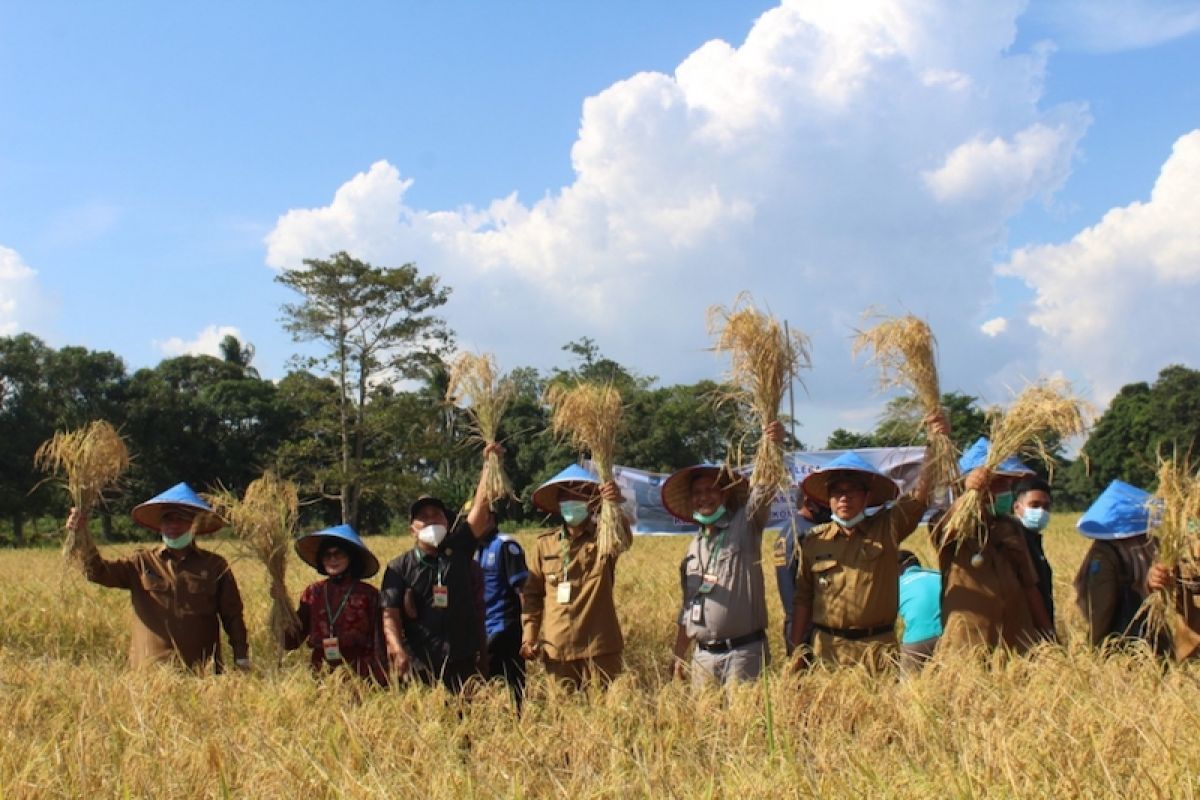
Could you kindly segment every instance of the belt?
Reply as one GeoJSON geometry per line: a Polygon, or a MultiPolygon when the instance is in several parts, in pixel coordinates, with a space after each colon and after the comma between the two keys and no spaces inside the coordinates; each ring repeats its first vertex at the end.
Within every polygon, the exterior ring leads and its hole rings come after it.
{"type": "Polygon", "coordinates": [[[830,635],[849,640],[860,640],[894,632],[894,624],[882,625],[869,628],[834,628],[813,622],[813,628],[830,635]]]}
{"type": "Polygon", "coordinates": [[[726,639],[714,640],[706,642],[698,641],[696,646],[708,653],[724,653],[742,646],[765,639],[765,631],[761,629],[742,636],[726,639]]]}

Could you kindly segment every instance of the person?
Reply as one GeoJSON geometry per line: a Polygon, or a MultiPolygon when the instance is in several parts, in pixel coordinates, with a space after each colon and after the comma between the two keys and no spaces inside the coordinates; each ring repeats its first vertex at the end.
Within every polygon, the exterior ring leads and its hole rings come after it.
{"type": "Polygon", "coordinates": [[[1013,516],[1020,522],[1020,529],[1033,562],[1037,578],[1037,585],[1049,622],[1048,631],[1056,631],[1056,619],[1053,592],[1053,570],[1045,554],[1043,536],[1051,518],[1053,501],[1052,488],[1049,482],[1037,475],[1029,475],[1017,480],[1013,487],[1013,516]]]}
{"type": "Polygon", "coordinates": [[[899,616],[903,622],[900,661],[902,671],[910,674],[920,671],[932,655],[942,632],[941,621],[941,573],[936,570],[923,568],[919,557],[911,551],[899,550],[898,557],[901,573],[899,579],[899,616]]]}
{"type": "MultiPolygon", "coordinates": [[[[797,561],[799,550],[797,544],[815,526],[829,522],[831,518],[830,508],[807,496],[797,487],[801,499],[798,512],[793,518],[792,523],[784,528],[775,543],[773,553],[775,565],[777,589],[784,615],[783,630],[786,652],[789,657],[794,653],[791,631],[797,561]]],[[[811,629],[807,632],[802,632],[801,641],[808,643],[811,636],[811,629]]]]}
{"type": "Polygon", "coordinates": [[[1147,574],[1147,588],[1149,592],[1168,592],[1171,598],[1176,612],[1173,628],[1169,632],[1172,653],[1177,663],[1200,658],[1200,569],[1195,565],[1200,558],[1200,547],[1195,547],[1186,563],[1172,568],[1156,559],[1147,574]]]}
{"type": "MultiPolygon", "coordinates": [[[[522,591],[522,656],[527,660],[540,659],[549,675],[575,691],[590,683],[605,685],[622,672],[624,640],[615,609],[614,592],[617,553],[601,555],[597,548],[595,520],[601,500],[622,503],[621,493],[615,482],[600,484],[596,477],[578,465],[570,465],[534,491],[532,501],[536,508],[559,516],[563,524],[538,536],[528,554],[529,575],[522,591]]],[[[629,522],[621,514],[621,524],[627,527],[629,522]]]]}
{"type": "Polygon", "coordinates": [[[318,675],[344,667],[383,686],[387,681],[381,619],[380,591],[364,581],[379,572],[380,564],[350,525],[343,524],[303,536],[295,542],[295,550],[302,560],[326,578],[309,585],[301,594],[297,613],[302,627],[285,638],[285,648],[292,651],[307,642],[311,650],[311,667],[318,675]]]}
{"type": "Polygon", "coordinates": [[[942,614],[943,630],[939,650],[1003,646],[1022,653],[1038,641],[1055,637],[1038,585],[1038,575],[1019,523],[1012,515],[1014,481],[1033,472],[1013,456],[990,471],[983,466],[989,447],[986,437],[981,439],[959,459],[966,489],[980,492],[984,495],[983,539],[951,526],[956,505],[952,506],[932,532],[942,576],[942,614]]]}
{"type": "MultiPolygon", "coordinates": [[[[831,506],[832,522],[813,528],[800,544],[801,556],[797,567],[792,636],[798,651],[793,665],[803,669],[815,659],[828,665],[865,665],[870,669],[881,669],[894,662],[896,646],[895,624],[898,612],[899,544],[916,529],[926,509],[930,490],[927,474],[928,451],[914,489],[900,498],[897,484],[853,451],[848,451],[804,479],[801,486],[806,495],[831,506]],[[811,647],[803,644],[802,635],[811,622],[813,630],[811,647]]],[[[931,431],[945,434],[950,429],[943,413],[928,415],[924,421],[931,431]]]]}
{"type": "MultiPolygon", "coordinates": [[[[716,465],[696,465],[672,473],[662,485],[662,505],[677,519],[699,523],[700,529],[691,540],[680,565],[682,601],[674,647],[673,673],[677,679],[686,679],[689,673],[694,687],[713,682],[723,685],[757,679],[769,658],[766,636],[767,614],[762,559],[762,535],[778,486],[749,485],[744,477],[716,465]],[[688,649],[694,643],[690,666],[687,660],[688,649]]],[[[773,421],[763,431],[775,442],[783,441],[783,425],[773,421]]]]}
{"type": "Polygon", "coordinates": [[[1149,535],[1151,494],[1120,480],[1113,480],[1078,520],[1076,529],[1092,542],[1074,578],[1077,605],[1087,624],[1089,641],[1093,647],[1110,647],[1145,642],[1155,651],[1165,655],[1168,642],[1148,630],[1140,612],[1148,591],[1147,579],[1154,560],[1155,546],[1149,535]]]}
{"type": "MultiPolygon", "coordinates": [[[[482,572],[483,579],[486,646],[489,669],[487,678],[502,678],[509,688],[518,712],[522,707],[526,678],[525,660],[520,656],[521,634],[521,591],[529,575],[523,548],[515,538],[499,531],[494,510],[490,504],[478,497],[472,500],[468,509],[473,508],[476,502],[483,502],[484,514],[483,520],[484,534],[478,538],[474,557],[482,572]]],[[[500,455],[504,452],[499,445],[488,445],[500,455]]]]}
{"type": "MultiPolygon", "coordinates": [[[[130,665],[136,668],[154,663],[176,661],[192,671],[224,671],[219,629],[225,629],[237,668],[250,668],[249,646],[241,596],[234,576],[223,556],[197,547],[195,536],[211,534],[225,524],[186,483],[180,483],[132,509],[133,522],[160,535],[162,546],[139,550],[127,558],[106,560],[92,544],[80,554],[85,577],[95,584],[129,591],[134,615],[129,652],[130,665]]],[[[66,526],[83,531],[89,520],[72,508],[66,526]]]]}

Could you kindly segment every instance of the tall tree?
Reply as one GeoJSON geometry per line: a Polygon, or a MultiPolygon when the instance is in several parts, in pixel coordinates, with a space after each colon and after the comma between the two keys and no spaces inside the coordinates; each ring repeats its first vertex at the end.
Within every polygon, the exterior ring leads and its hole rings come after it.
{"type": "Polygon", "coordinates": [[[251,366],[255,353],[254,345],[247,342],[244,346],[239,339],[232,334],[227,334],[222,340],[219,345],[222,360],[238,367],[250,377],[259,378],[258,370],[251,366]]]}
{"type": "Polygon", "coordinates": [[[302,269],[284,271],[276,280],[301,294],[302,302],[283,305],[285,327],[297,342],[316,342],[324,351],[321,355],[296,359],[305,368],[322,370],[334,378],[339,388],[340,498],[343,522],[354,524],[357,520],[367,436],[366,411],[371,388],[376,384],[412,377],[447,350],[453,337],[443,320],[432,312],[446,303],[450,289],[440,286],[437,276],[421,276],[413,264],[393,268],[377,267],[340,252],[327,259],[306,259],[302,269]]]}

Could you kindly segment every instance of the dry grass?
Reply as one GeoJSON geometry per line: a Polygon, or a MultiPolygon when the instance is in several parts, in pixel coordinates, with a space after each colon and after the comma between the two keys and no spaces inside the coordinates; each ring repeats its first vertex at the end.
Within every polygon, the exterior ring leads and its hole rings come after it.
{"type": "MultiPolygon", "coordinates": [[[[555,385],[548,387],[545,400],[552,409],[551,426],[556,435],[568,438],[575,448],[590,455],[602,483],[612,480],[616,441],[622,422],[623,403],[619,391],[610,384],[585,383],[573,386],[555,385]]],[[[618,553],[629,549],[633,542],[627,526],[622,524],[620,506],[605,499],[601,505],[597,526],[597,546],[602,554],[618,553]]]]}
{"type": "MultiPolygon", "coordinates": [[[[708,329],[714,340],[713,351],[730,355],[728,382],[734,388],[721,400],[736,402],[763,427],[777,420],[780,403],[789,384],[798,378],[798,369],[810,367],[810,341],[804,334],[797,331],[785,332],[784,326],[769,314],[756,308],[748,294],[742,293],[730,307],[714,306],[708,310],[708,329]]],[[[764,435],[759,438],[751,479],[752,484],[788,490],[791,486],[791,475],[784,462],[782,445],[764,435]]]]}
{"type": "MultiPolygon", "coordinates": [[[[463,352],[450,363],[446,402],[464,409],[468,415],[475,439],[486,446],[497,442],[502,419],[514,396],[514,388],[510,382],[501,378],[492,355],[463,352]]],[[[500,459],[494,452],[485,459],[483,480],[489,503],[516,496],[500,459]]]]}
{"type": "MultiPolygon", "coordinates": [[[[97,503],[103,502],[105,492],[115,488],[122,474],[128,469],[131,459],[123,439],[110,423],[98,419],[77,430],[57,433],[39,447],[35,454],[35,464],[40,470],[60,476],[74,506],[82,517],[87,518],[97,503]]],[[[95,545],[88,532],[65,529],[63,551],[69,560],[89,550],[95,545]]]]}
{"type": "MultiPolygon", "coordinates": [[[[59,562],[45,551],[0,551],[0,614],[6,621],[0,660],[0,699],[7,721],[0,735],[0,791],[7,800],[53,797],[459,798],[810,797],[1194,797],[1200,794],[1200,670],[1190,665],[1165,670],[1134,655],[1102,660],[1087,648],[1082,619],[1072,605],[1070,583],[1087,547],[1067,515],[1057,515],[1045,535],[1065,647],[1040,649],[1027,659],[959,657],[908,682],[871,676],[860,670],[819,671],[798,680],[785,674],[773,572],[767,569],[773,666],[769,683],[695,697],[666,674],[679,599],[678,568],[687,537],[642,538],[617,571],[617,607],[626,636],[629,670],[607,694],[591,698],[561,696],[534,669],[527,714],[516,721],[503,688],[490,688],[465,709],[440,692],[413,687],[363,692],[358,684],[313,680],[305,652],[289,653],[282,666],[257,659],[253,674],[192,679],[168,669],[127,670],[129,600],[125,592],[94,586],[69,573],[81,603],[61,603],[59,562]]],[[[247,561],[232,562],[252,621],[267,610],[264,572],[247,561]]],[[[405,539],[373,537],[367,545],[387,559],[409,546],[405,539]]],[[[251,624],[253,653],[269,646],[267,631],[251,624]]],[[[216,540],[211,547],[230,556],[233,543],[216,540]]],[[[769,566],[773,538],[768,533],[762,557],[769,566]]],[[[927,558],[932,553],[921,531],[917,549],[927,558]]],[[[124,546],[105,548],[107,556],[128,552],[124,546]]],[[[517,537],[528,546],[532,532],[517,537]]]]}
{"type": "Polygon", "coordinates": [[[270,582],[268,593],[272,600],[267,626],[280,655],[283,650],[283,642],[287,634],[298,631],[301,626],[287,591],[286,572],[298,519],[299,499],[296,485],[269,471],[250,483],[242,499],[222,488],[205,496],[216,512],[233,528],[236,539],[247,553],[265,566],[270,582]]]}
{"type": "MultiPolygon", "coordinates": [[[[927,323],[910,314],[900,317],[884,318],[868,330],[858,331],[853,347],[854,355],[868,351],[871,360],[879,367],[881,388],[885,390],[898,388],[912,392],[927,416],[941,411],[941,394],[936,355],[936,341],[927,323]]],[[[949,435],[929,432],[927,437],[929,451],[927,472],[930,488],[951,487],[958,478],[957,451],[949,435]]]]}
{"type": "MultiPolygon", "coordinates": [[[[1160,458],[1157,475],[1157,489],[1149,504],[1153,524],[1149,534],[1156,544],[1156,560],[1171,570],[1195,571],[1197,548],[1200,543],[1200,532],[1196,529],[1200,516],[1200,479],[1185,458],[1160,458]]],[[[1179,619],[1173,592],[1167,588],[1152,594],[1143,608],[1148,629],[1157,633],[1172,634],[1179,619]]]]}
{"type": "MultiPolygon", "coordinates": [[[[990,435],[990,446],[983,468],[991,473],[1007,459],[1020,453],[1035,453],[1050,467],[1054,463],[1049,442],[1081,436],[1086,432],[1090,413],[1088,406],[1074,394],[1066,380],[1049,379],[1028,385],[1006,411],[993,417],[990,435]]],[[[972,489],[965,491],[951,508],[944,524],[948,542],[953,539],[961,546],[966,541],[985,542],[987,533],[984,508],[984,493],[972,489]]]]}

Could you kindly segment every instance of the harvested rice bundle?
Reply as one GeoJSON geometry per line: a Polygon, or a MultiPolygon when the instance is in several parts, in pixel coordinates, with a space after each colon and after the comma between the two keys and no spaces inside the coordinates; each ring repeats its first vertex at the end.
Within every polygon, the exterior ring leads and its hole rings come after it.
{"type": "MultiPolygon", "coordinates": [[[[545,399],[552,410],[552,430],[559,436],[568,437],[575,448],[587,452],[595,465],[599,479],[604,483],[612,480],[616,437],[621,425],[623,407],[620,393],[610,384],[581,383],[571,387],[555,385],[548,388],[545,399]]],[[[623,552],[631,547],[632,539],[627,527],[621,523],[622,512],[618,504],[603,500],[597,524],[597,548],[604,555],[623,552]]]]}
{"type": "MultiPolygon", "coordinates": [[[[1200,542],[1197,526],[1200,521],[1200,480],[1187,462],[1175,458],[1163,460],[1160,456],[1157,476],[1158,488],[1149,502],[1151,525],[1150,535],[1157,547],[1155,560],[1174,573],[1196,571],[1196,547],[1200,542]]],[[[1154,635],[1167,634],[1174,635],[1179,616],[1172,589],[1163,589],[1150,594],[1140,612],[1145,618],[1147,629],[1154,635]]]]}
{"type": "MultiPolygon", "coordinates": [[[[445,397],[447,402],[463,409],[468,415],[473,433],[472,438],[487,446],[496,443],[502,418],[513,398],[514,388],[510,381],[500,378],[493,356],[488,354],[461,353],[450,365],[448,385],[445,397]]],[[[508,497],[515,497],[515,493],[498,455],[493,452],[487,455],[484,466],[483,481],[488,502],[495,502],[508,497]]]]}
{"type": "Polygon", "coordinates": [[[249,485],[243,498],[239,500],[231,491],[221,488],[205,496],[219,515],[232,526],[237,540],[247,552],[265,565],[269,576],[272,602],[268,623],[274,639],[281,649],[286,635],[300,630],[301,624],[292,606],[286,584],[286,565],[298,518],[298,492],[294,483],[280,479],[273,473],[268,471],[249,485]]]}
{"type": "MultiPolygon", "coordinates": [[[[1069,383],[1060,379],[1048,379],[1031,384],[1023,390],[1006,412],[996,414],[991,421],[990,447],[982,469],[992,472],[1003,462],[1021,452],[1034,452],[1047,464],[1054,463],[1047,440],[1067,439],[1086,433],[1089,413],[1087,405],[1072,393],[1069,383]]],[[[983,503],[984,492],[968,488],[950,510],[943,524],[943,530],[953,533],[960,546],[967,540],[977,541],[981,546],[986,542],[987,530],[983,503]]]]}
{"type": "MultiPolygon", "coordinates": [[[[787,332],[782,324],[770,315],[755,308],[749,295],[743,292],[729,308],[714,306],[708,310],[708,330],[714,338],[713,351],[729,354],[731,359],[727,379],[733,388],[721,397],[721,401],[734,401],[758,421],[762,430],[778,419],[778,409],[787,388],[796,377],[798,369],[810,367],[810,340],[798,331],[787,332]]],[[[792,476],[784,461],[782,446],[764,433],[760,438],[754,460],[751,482],[756,485],[777,487],[782,491],[792,487],[792,476]]]]}
{"type": "MultiPolygon", "coordinates": [[[[936,357],[936,341],[927,323],[913,315],[909,314],[901,317],[885,318],[869,330],[858,332],[853,347],[854,356],[864,351],[870,351],[870,359],[880,368],[880,384],[882,389],[902,388],[912,392],[926,416],[941,411],[941,396],[936,357]]],[[[928,473],[931,489],[951,486],[958,478],[958,455],[949,434],[929,431],[928,436],[928,473]]]]}
{"type": "MultiPolygon", "coordinates": [[[[79,515],[86,519],[96,504],[103,501],[105,492],[115,487],[120,477],[130,464],[130,457],[125,444],[119,433],[107,421],[97,420],[77,430],[66,432],[56,432],[53,437],[42,444],[35,453],[35,463],[40,470],[65,476],[65,486],[79,515]]],[[[89,530],[85,527],[77,531],[69,528],[65,532],[63,551],[68,558],[77,557],[95,548],[89,530]]]]}

